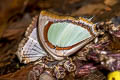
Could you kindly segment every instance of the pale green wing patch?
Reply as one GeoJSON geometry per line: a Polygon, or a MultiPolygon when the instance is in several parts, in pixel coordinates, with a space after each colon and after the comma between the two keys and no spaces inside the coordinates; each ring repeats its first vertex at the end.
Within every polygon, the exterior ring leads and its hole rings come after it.
{"type": "Polygon", "coordinates": [[[48,31],[48,41],[54,45],[55,46],[62,47],[66,47],[71,46],[75,44],[88,38],[92,36],[91,35],[90,32],[86,29],[78,25],[73,24],[71,23],[63,22],[59,22],[57,23],[53,23],[50,27],[48,31]]]}

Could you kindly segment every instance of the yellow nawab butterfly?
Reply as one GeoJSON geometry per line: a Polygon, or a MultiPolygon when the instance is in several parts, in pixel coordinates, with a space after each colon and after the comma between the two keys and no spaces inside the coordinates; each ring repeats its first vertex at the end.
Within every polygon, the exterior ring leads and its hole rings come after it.
{"type": "Polygon", "coordinates": [[[94,24],[89,20],[85,18],[80,17],[76,18],[69,16],[62,16],[56,15],[52,13],[45,11],[41,11],[40,15],[36,18],[34,19],[32,23],[28,28],[26,32],[25,39],[21,41],[17,54],[21,62],[26,63],[37,60],[38,59],[41,57],[45,56],[48,54],[50,54],[54,59],[59,60],[64,59],[64,57],[68,56],[75,53],[77,51],[85,45],[91,41],[96,37],[96,29],[95,31],[96,24],[94,24]]]}

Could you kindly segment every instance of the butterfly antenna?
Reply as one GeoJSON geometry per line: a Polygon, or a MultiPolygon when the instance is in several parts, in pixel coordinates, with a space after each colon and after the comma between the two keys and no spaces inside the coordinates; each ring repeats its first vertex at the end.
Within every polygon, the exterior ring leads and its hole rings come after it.
{"type": "Polygon", "coordinates": [[[92,16],[92,17],[87,20],[91,21],[95,16],[92,16]]]}

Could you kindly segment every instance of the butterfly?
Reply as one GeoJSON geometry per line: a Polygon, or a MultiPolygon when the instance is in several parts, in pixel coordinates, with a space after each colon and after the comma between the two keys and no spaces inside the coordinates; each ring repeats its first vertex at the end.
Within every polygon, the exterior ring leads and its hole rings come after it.
{"type": "Polygon", "coordinates": [[[53,13],[52,13],[45,11],[41,11],[40,15],[34,18],[32,22],[29,27],[28,27],[26,32],[25,37],[21,42],[19,45],[19,47],[17,53],[16,53],[20,61],[24,63],[28,63],[32,61],[34,61],[44,56],[47,56],[49,53],[54,59],[58,60],[61,60],[68,56],[69,56],[73,54],[79,50],[95,38],[97,34],[96,28],[96,24],[93,23],[89,20],[85,18],[80,17],[74,18],[76,17],[66,16],[60,16],[53,13]]]}

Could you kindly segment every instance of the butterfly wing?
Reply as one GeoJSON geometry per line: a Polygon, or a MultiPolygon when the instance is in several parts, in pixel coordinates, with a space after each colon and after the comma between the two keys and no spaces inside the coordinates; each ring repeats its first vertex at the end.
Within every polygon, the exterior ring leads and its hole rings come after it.
{"type": "Polygon", "coordinates": [[[88,43],[95,38],[94,33],[93,34],[91,30],[94,30],[90,25],[95,26],[91,24],[93,23],[89,23],[87,22],[89,21],[83,22],[86,21],[81,19],[79,20],[74,19],[76,18],[70,17],[59,16],[49,13],[45,12],[47,11],[42,11],[40,14],[38,24],[38,32],[39,38],[43,46],[49,54],[51,54],[55,59],[60,60],[64,58],[62,57],[68,56],[74,53],[84,46],[84,45],[88,43]],[[80,25],[75,25],[72,23],[77,23],[80,25]],[[85,23],[86,25],[84,26],[83,24],[85,23]],[[80,43],[77,45],[75,44],[80,43]],[[89,29],[89,30],[87,29],[88,27],[89,29]],[[88,25],[86,24],[90,24],[88,25]],[[59,23],[56,23],[57,22],[59,23]]]}
{"type": "Polygon", "coordinates": [[[32,22],[32,24],[30,24],[30,25],[27,29],[26,33],[25,34],[25,38],[23,39],[19,45],[19,47],[16,54],[17,54],[18,58],[19,58],[20,62],[27,63],[34,61],[36,61],[38,59],[42,58],[42,57],[47,55],[43,48],[41,47],[38,41],[37,32],[37,21],[38,17],[35,17],[32,22]]]}

